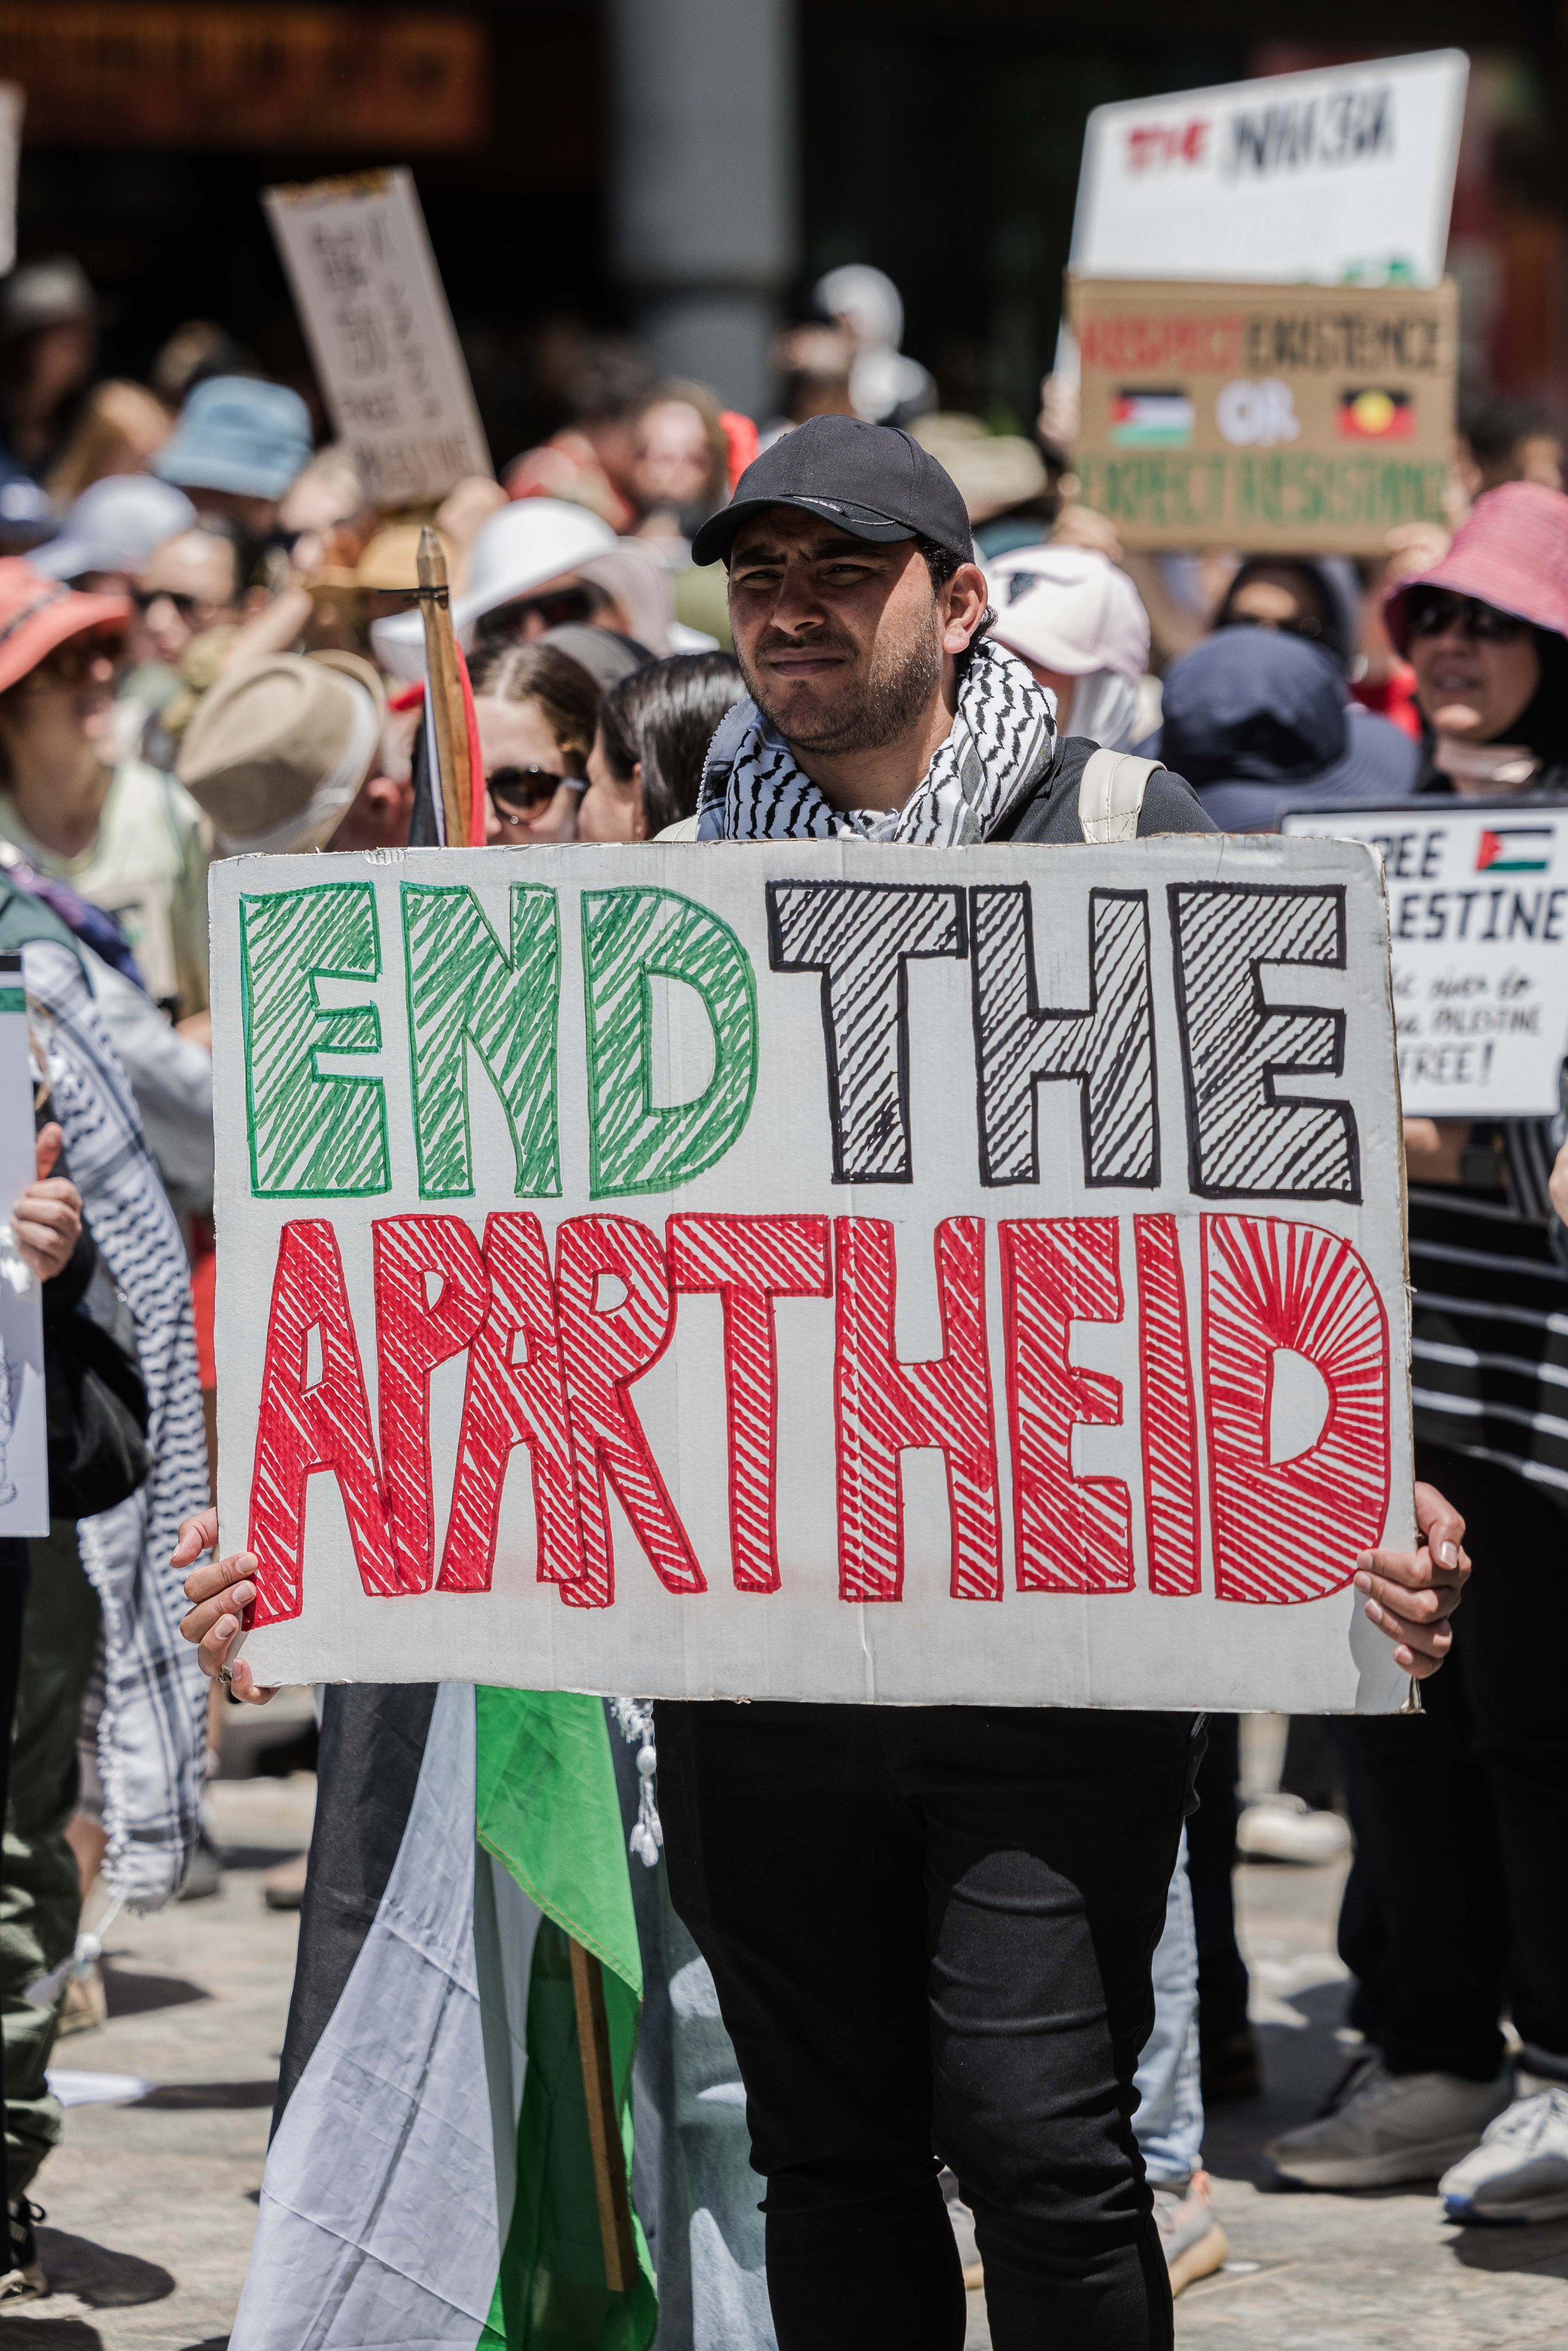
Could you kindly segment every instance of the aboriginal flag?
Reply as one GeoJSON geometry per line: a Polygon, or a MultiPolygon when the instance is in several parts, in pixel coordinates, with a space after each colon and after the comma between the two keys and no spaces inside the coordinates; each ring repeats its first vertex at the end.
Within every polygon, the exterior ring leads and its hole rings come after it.
{"type": "Polygon", "coordinates": [[[1339,436],[1350,439],[1388,441],[1412,437],[1415,408],[1409,392],[1372,387],[1344,391],[1340,396],[1338,418],[1339,436]]]}

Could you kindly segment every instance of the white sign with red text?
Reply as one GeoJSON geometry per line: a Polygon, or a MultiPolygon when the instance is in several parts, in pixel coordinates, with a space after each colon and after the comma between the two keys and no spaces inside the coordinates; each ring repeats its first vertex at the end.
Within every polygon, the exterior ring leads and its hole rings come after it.
{"type": "Polygon", "coordinates": [[[1409,803],[1384,811],[1313,810],[1286,816],[1281,830],[1291,836],[1328,835],[1367,841],[1383,856],[1389,905],[1393,986],[1403,1107],[1409,1115],[1495,1118],[1552,1115],[1558,1110],[1560,1075],[1568,1049],[1568,808],[1544,801],[1449,801],[1409,803]]]}
{"type": "Polygon", "coordinates": [[[1260,79],[1103,106],[1091,114],[1086,129],[1070,265],[1081,276],[1437,286],[1442,278],[1469,65],[1464,52],[1451,49],[1260,79]]]}
{"type": "Polygon", "coordinates": [[[259,1595],[246,1650],[261,1681],[456,1679],[663,1697],[1382,1710],[1405,1687],[1350,1585],[1360,1550],[1410,1539],[1411,1484],[1405,1259],[1385,910],[1375,857],[1361,844],[1211,836],[1094,847],[927,850],[859,842],[405,852],[224,861],[212,874],[218,1133],[220,1505],[224,1545],[257,1553],[259,1595]]]}

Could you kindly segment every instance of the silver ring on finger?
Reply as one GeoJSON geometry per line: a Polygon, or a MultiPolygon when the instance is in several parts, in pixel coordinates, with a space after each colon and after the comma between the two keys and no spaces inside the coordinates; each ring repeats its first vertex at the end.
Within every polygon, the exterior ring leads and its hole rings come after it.
{"type": "Polygon", "coordinates": [[[232,1690],[234,1676],[233,1668],[226,1664],[218,1668],[216,1678],[226,1690],[232,1690]]]}

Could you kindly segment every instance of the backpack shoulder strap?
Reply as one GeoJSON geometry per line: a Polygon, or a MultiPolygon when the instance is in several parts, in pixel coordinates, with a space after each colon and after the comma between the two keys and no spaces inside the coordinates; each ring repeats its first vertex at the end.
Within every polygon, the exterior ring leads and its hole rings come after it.
{"type": "Polygon", "coordinates": [[[1136,839],[1139,817],[1148,779],[1163,762],[1097,748],[1085,763],[1078,787],[1078,812],[1084,841],[1103,844],[1136,839]]]}

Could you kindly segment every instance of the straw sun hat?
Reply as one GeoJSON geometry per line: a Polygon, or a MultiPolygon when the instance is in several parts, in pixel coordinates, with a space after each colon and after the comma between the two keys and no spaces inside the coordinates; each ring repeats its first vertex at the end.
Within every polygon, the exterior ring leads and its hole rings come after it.
{"type": "Polygon", "coordinates": [[[353,653],[327,651],[305,656],[283,653],[256,661],[224,677],[206,694],[186,732],[178,764],[178,778],[207,814],[228,853],[274,853],[316,850],[326,845],[370,772],[378,750],[386,705],[382,680],[371,664],[353,653]]]}

